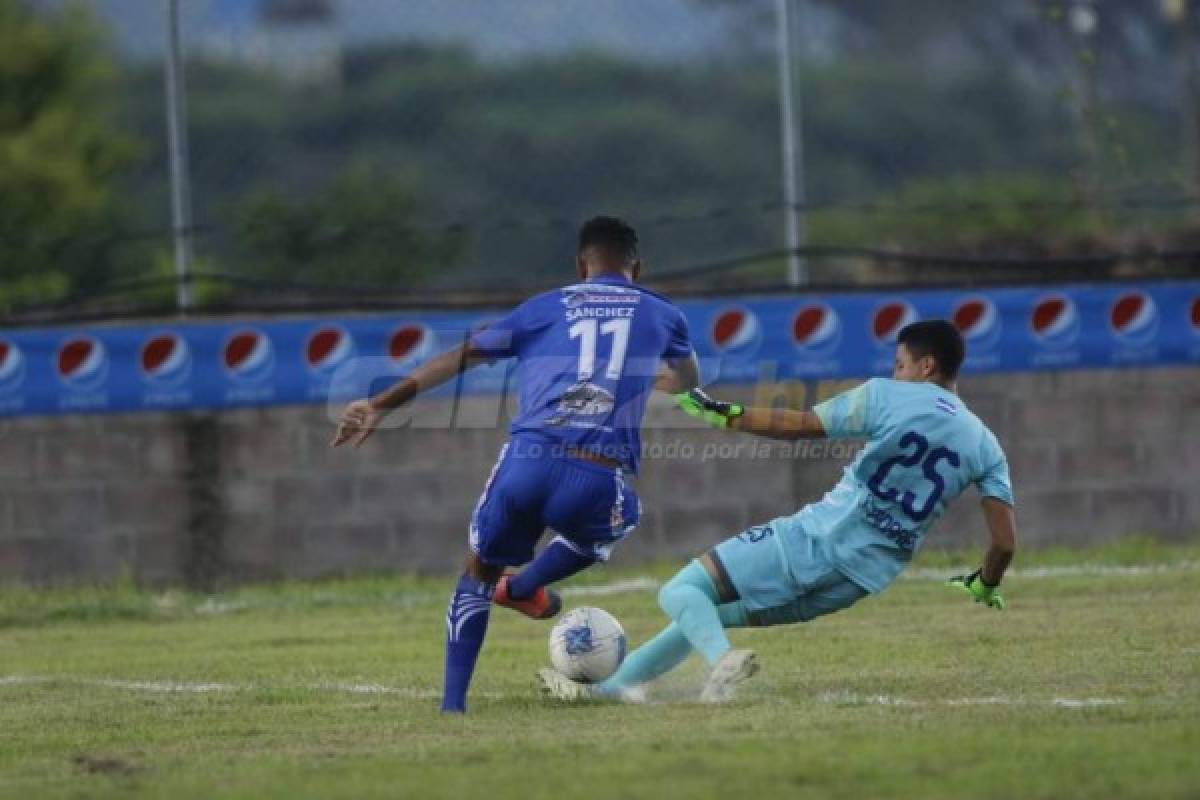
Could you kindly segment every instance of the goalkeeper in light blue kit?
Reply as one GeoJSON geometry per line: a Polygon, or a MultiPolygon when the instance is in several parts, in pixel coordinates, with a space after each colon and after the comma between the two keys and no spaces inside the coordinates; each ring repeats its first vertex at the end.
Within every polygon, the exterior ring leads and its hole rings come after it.
{"type": "Polygon", "coordinates": [[[659,603],[674,622],[628,657],[612,677],[597,685],[578,685],[550,668],[538,673],[543,694],[567,700],[595,697],[638,700],[641,687],[679,665],[695,648],[713,668],[700,698],[711,703],[729,700],[738,685],[758,669],[753,651],[732,649],[724,628],[798,623],[846,608],[868,595],[883,591],[907,565],[947,504],[973,483],[978,489],[992,541],[980,569],[949,582],[991,608],[1005,608],[997,588],[1015,550],[1013,499],[1006,458],[994,435],[956,396],[955,380],[965,356],[963,338],[949,321],[931,320],[908,325],[899,335],[892,379],[875,378],[808,411],[749,408],[714,400],[698,390],[678,397],[683,410],[717,427],[783,440],[823,437],[866,439],[867,445],[824,499],[726,540],[685,567],[660,590],[659,603]]]}

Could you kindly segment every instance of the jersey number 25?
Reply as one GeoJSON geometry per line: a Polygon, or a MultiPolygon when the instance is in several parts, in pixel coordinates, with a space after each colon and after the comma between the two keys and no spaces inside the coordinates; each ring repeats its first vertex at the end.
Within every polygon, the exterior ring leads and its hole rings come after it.
{"type": "Polygon", "coordinates": [[[895,456],[882,462],[867,484],[870,491],[877,496],[889,502],[899,501],[902,508],[914,521],[920,522],[928,517],[946,488],[944,479],[937,471],[938,462],[944,460],[954,467],[959,467],[961,462],[959,454],[944,447],[936,447],[931,450],[927,438],[914,431],[909,431],[902,436],[898,444],[901,449],[914,448],[912,452],[895,456]],[[921,464],[923,475],[933,485],[928,497],[920,507],[916,506],[916,494],[910,490],[905,490],[902,495],[896,488],[884,488],[883,483],[894,466],[912,467],[921,464]]]}

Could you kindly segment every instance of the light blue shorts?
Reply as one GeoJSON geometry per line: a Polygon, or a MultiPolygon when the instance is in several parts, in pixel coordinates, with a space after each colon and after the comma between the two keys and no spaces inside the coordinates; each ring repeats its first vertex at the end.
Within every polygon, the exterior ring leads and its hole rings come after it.
{"type": "Polygon", "coordinates": [[[868,592],[841,573],[829,562],[818,542],[804,533],[789,533],[786,548],[772,526],[757,526],[723,542],[709,552],[719,574],[718,591],[723,602],[740,600],[746,610],[751,626],[770,626],[805,621],[846,608],[866,596],[868,592]]]}

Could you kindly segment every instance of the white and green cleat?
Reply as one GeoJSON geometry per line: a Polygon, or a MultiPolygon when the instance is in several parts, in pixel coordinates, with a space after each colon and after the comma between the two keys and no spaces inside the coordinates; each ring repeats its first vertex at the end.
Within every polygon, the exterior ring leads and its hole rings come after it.
{"type": "Polygon", "coordinates": [[[701,703],[725,703],[732,699],[740,685],[758,671],[759,665],[754,651],[743,649],[731,649],[722,655],[714,665],[700,696],[701,703]]]}
{"type": "Polygon", "coordinates": [[[600,701],[617,702],[631,704],[640,704],[646,702],[645,692],[639,687],[623,689],[616,694],[600,691],[596,684],[586,684],[574,681],[552,668],[541,668],[536,675],[539,692],[543,698],[567,702],[600,701]]]}
{"type": "Polygon", "coordinates": [[[544,698],[560,700],[566,702],[576,702],[599,698],[592,685],[580,683],[572,680],[553,668],[543,668],[538,670],[537,677],[539,692],[544,698]]]}

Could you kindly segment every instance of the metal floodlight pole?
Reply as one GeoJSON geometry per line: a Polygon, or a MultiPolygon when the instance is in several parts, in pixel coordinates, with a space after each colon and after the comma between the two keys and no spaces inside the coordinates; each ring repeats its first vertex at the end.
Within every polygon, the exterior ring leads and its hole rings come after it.
{"type": "Polygon", "coordinates": [[[788,285],[797,287],[807,283],[807,264],[798,251],[807,239],[802,207],[804,203],[802,150],[799,126],[800,104],[795,89],[795,74],[793,28],[795,10],[792,0],[776,0],[779,85],[785,214],[787,247],[790,252],[788,260],[788,285]]]}
{"type": "Polygon", "coordinates": [[[167,44],[165,58],[165,85],[172,206],[174,252],[177,284],[176,289],[177,308],[181,312],[187,312],[192,307],[191,275],[193,229],[186,120],[186,100],[184,90],[184,72],[181,51],[179,0],[168,0],[167,13],[167,44]]]}

